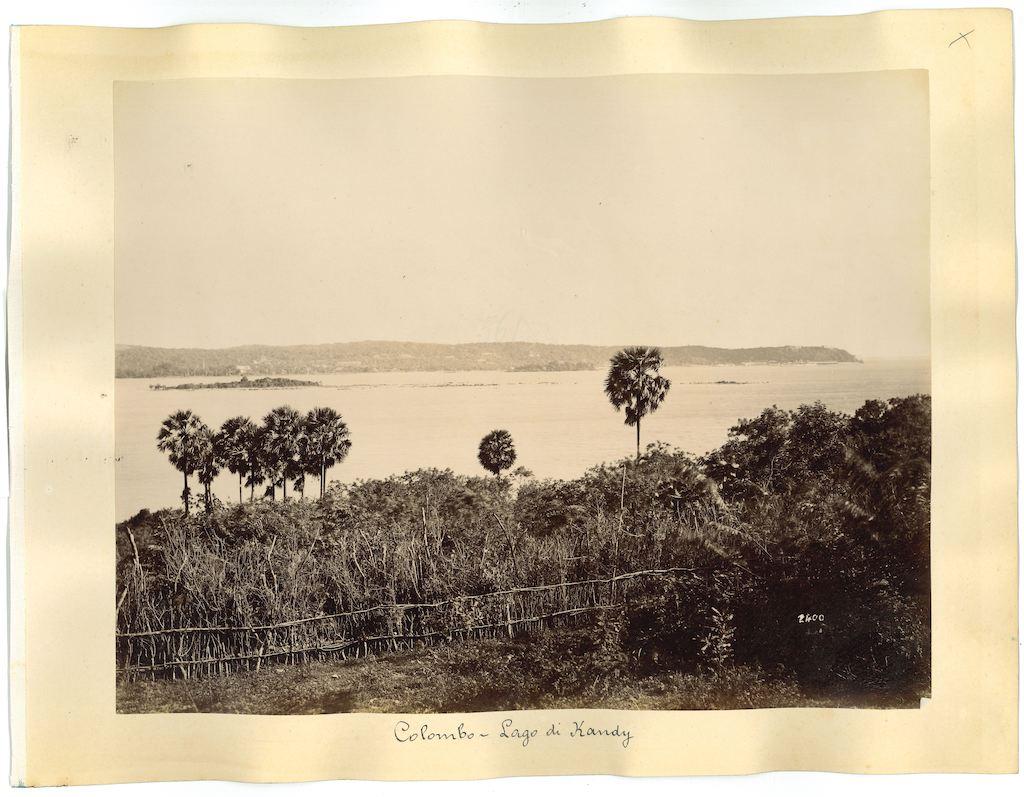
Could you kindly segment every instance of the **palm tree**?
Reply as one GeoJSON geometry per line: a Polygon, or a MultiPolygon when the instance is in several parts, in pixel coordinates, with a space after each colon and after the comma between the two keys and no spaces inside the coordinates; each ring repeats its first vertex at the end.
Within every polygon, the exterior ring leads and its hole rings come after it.
{"type": "Polygon", "coordinates": [[[330,407],[315,407],[307,414],[304,424],[304,434],[303,459],[306,473],[316,473],[320,481],[320,497],[324,498],[327,470],[345,459],[352,445],[349,430],[341,415],[330,407]]]}
{"type": "Polygon", "coordinates": [[[319,476],[321,470],[319,460],[315,457],[310,445],[306,421],[304,421],[302,433],[299,438],[299,449],[296,463],[292,469],[293,483],[293,489],[300,493],[300,497],[304,500],[304,492],[308,475],[314,475],[319,476]]]}
{"type": "Polygon", "coordinates": [[[188,504],[190,495],[188,480],[189,475],[196,471],[200,463],[200,437],[205,426],[199,418],[189,410],[179,410],[166,418],[162,423],[157,438],[157,446],[159,450],[166,453],[171,464],[183,474],[184,484],[182,495],[184,510],[187,515],[189,510],[188,504]]]}
{"type": "Polygon", "coordinates": [[[256,428],[250,419],[240,416],[236,416],[228,419],[221,425],[219,433],[215,438],[215,454],[219,463],[233,474],[238,475],[239,487],[239,504],[243,503],[243,481],[250,473],[250,442],[256,428]]]}
{"type": "Polygon", "coordinates": [[[198,438],[198,456],[197,475],[200,483],[204,488],[204,504],[206,513],[210,513],[212,509],[212,482],[220,472],[221,466],[216,455],[218,444],[218,435],[203,423],[198,438]]]}
{"type": "Polygon", "coordinates": [[[284,479],[292,481],[293,490],[300,494],[300,499],[304,499],[304,493],[307,473],[310,467],[308,460],[308,446],[304,431],[301,427],[297,439],[297,449],[295,457],[286,465],[284,479]]]}
{"type": "Polygon", "coordinates": [[[260,426],[253,424],[245,435],[244,444],[246,454],[248,474],[244,485],[250,488],[250,502],[254,501],[255,488],[261,484],[266,479],[266,462],[267,458],[263,430],[260,426]]]}
{"type": "Polygon", "coordinates": [[[605,383],[605,392],[616,411],[625,408],[625,425],[636,426],[637,460],[640,456],[640,424],[643,417],[654,412],[665,398],[671,384],[667,378],[660,376],[659,371],[663,363],[661,351],[655,347],[628,347],[614,354],[610,361],[610,366],[605,383]]]}
{"type": "Polygon", "coordinates": [[[479,446],[478,458],[482,466],[496,476],[500,476],[501,471],[511,468],[517,458],[512,437],[508,431],[503,430],[493,430],[482,439],[479,446]]]}
{"type": "Polygon", "coordinates": [[[273,490],[274,485],[280,483],[282,487],[282,500],[287,500],[287,480],[293,476],[299,450],[299,439],[302,429],[302,417],[298,411],[287,405],[272,409],[265,417],[263,423],[263,447],[266,457],[266,474],[273,490]]]}

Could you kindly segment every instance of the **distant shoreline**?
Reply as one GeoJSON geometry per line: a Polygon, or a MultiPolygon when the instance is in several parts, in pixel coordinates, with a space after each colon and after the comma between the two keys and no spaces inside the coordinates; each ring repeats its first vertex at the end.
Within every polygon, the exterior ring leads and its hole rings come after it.
{"type": "MultiPolygon", "coordinates": [[[[202,374],[168,375],[168,378],[198,378],[211,381],[185,383],[178,385],[151,384],[150,389],[162,391],[228,388],[243,389],[282,389],[307,386],[334,387],[332,383],[294,379],[303,376],[342,376],[351,375],[378,376],[388,374],[440,374],[478,373],[533,374],[566,374],[604,372],[603,366],[595,365],[585,368],[552,369],[548,368],[478,369],[469,368],[428,370],[348,371],[322,372],[287,372],[288,379],[282,374],[270,374],[249,380],[250,384],[241,384],[241,380],[213,381],[228,379],[233,375],[206,375],[202,374]],[[291,384],[262,384],[269,381],[287,382],[291,378],[291,384]]],[[[863,365],[867,362],[922,361],[930,358],[909,357],[905,358],[874,358],[849,362],[832,361],[812,362],[770,362],[686,364],[667,366],[673,368],[695,368],[802,367],[840,365],[863,365]]],[[[714,380],[687,384],[752,384],[728,380],[714,380]]],[[[116,380],[149,380],[154,377],[116,375],[116,380]]],[[[483,386],[479,384],[448,383],[440,386],[483,386]]],[[[403,386],[423,387],[428,385],[411,384],[403,386]]],[[[485,383],[489,386],[499,386],[498,383],[485,383]]]]}
{"type": "MultiPolygon", "coordinates": [[[[518,373],[601,370],[620,347],[517,342],[508,343],[433,344],[401,342],[367,341],[307,346],[248,346],[220,349],[180,349],[119,345],[115,346],[115,377],[164,377],[271,376],[286,374],[331,374],[356,373],[501,371],[518,373]]],[[[844,349],[821,346],[782,346],[733,349],[701,346],[660,346],[665,366],[830,364],[862,361],[844,349]]]]}
{"type": "MultiPolygon", "coordinates": [[[[589,373],[604,371],[603,366],[594,365],[590,367],[558,369],[544,368],[477,369],[469,368],[425,370],[358,370],[327,372],[286,372],[294,384],[269,385],[259,384],[240,384],[241,380],[223,381],[213,381],[228,379],[234,375],[222,374],[194,374],[168,375],[167,378],[198,378],[211,381],[187,383],[176,385],[150,384],[152,390],[194,390],[225,387],[244,389],[279,389],[304,386],[335,386],[317,381],[298,380],[294,377],[312,376],[364,375],[373,376],[388,374],[432,374],[485,373],[528,374],[589,373]]],[[[802,367],[840,365],[862,365],[873,362],[929,361],[928,357],[893,357],[851,361],[708,363],[698,363],[667,366],[673,368],[788,367],[802,367]]],[[[285,380],[285,372],[250,379],[250,383],[262,382],[266,380],[285,380]]],[[[729,379],[689,384],[751,384],[748,382],[733,382],[729,379]]],[[[116,380],[135,380],[154,379],[150,376],[127,376],[115,375],[116,380]]]]}

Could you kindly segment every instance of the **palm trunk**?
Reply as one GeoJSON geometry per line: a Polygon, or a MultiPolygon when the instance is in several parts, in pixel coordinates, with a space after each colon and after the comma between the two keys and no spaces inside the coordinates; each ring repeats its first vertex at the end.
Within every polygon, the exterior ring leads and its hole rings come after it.
{"type": "Polygon", "coordinates": [[[640,443],[641,437],[640,420],[638,417],[636,425],[636,459],[639,460],[640,458],[640,443]]]}
{"type": "Polygon", "coordinates": [[[254,501],[255,481],[254,479],[250,485],[250,503],[254,501]]]}
{"type": "Polygon", "coordinates": [[[184,487],[182,496],[184,507],[184,511],[186,515],[189,513],[188,501],[189,497],[188,474],[187,470],[183,470],[184,482],[184,487]]]}
{"type": "Polygon", "coordinates": [[[325,460],[322,459],[320,466],[320,498],[323,499],[325,494],[325,487],[326,467],[325,460]]]}
{"type": "Polygon", "coordinates": [[[243,477],[241,473],[239,473],[239,505],[243,504],[243,477]]]}
{"type": "Polygon", "coordinates": [[[282,502],[286,502],[287,498],[287,477],[283,475],[282,480],[282,502]]]}

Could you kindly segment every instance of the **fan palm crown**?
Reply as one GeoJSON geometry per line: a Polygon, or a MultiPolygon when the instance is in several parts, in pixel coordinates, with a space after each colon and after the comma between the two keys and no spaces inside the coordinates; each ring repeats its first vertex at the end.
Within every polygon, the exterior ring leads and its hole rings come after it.
{"type": "Polygon", "coordinates": [[[302,455],[307,473],[317,473],[320,481],[320,497],[324,497],[327,470],[345,459],[352,445],[348,427],[340,414],[330,407],[314,407],[306,416],[304,423],[304,435],[302,455]]]}
{"type": "Polygon", "coordinates": [[[658,347],[626,347],[612,356],[604,388],[606,395],[616,410],[625,410],[625,424],[636,427],[637,458],[640,456],[640,425],[643,418],[656,410],[664,400],[671,385],[671,381],[659,374],[664,359],[658,347]]]}
{"type": "Polygon", "coordinates": [[[283,491],[283,499],[287,499],[287,480],[294,475],[300,448],[300,436],[302,432],[302,417],[299,412],[290,406],[284,405],[271,410],[263,419],[263,445],[265,456],[266,474],[272,485],[280,483],[283,491]]]}
{"type": "Polygon", "coordinates": [[[191,410],[179,410],[166,418],[162,423],[157,436],[157,446],[160,451],[166,453],[171,464],[183,474],[184,486],[182,497],[184,509],[187,515],[190,492],[188,477],[198,469],[201,463],[202,436],[205,425],[191,410]]]}
{"type": "Polygon", "coordinates": [[[512,436],[507,430],[500,429],[491,432],[482,439],[479,447],[478,458],[482,466],[496,476],[500,476],[501,471],[511,468],[517,457],[512,436]]]}
{"type": "Polygon", "coordinates": [[[250,419],[240,416],[235,416],[224,422],[215,438],[215,455],[218,463],[239,478],[239,504],[243,501],[242,494],[243,480],[250,475],[251,461],[250,451],[251,439],[255,432],[256,427],[250,419]]]}

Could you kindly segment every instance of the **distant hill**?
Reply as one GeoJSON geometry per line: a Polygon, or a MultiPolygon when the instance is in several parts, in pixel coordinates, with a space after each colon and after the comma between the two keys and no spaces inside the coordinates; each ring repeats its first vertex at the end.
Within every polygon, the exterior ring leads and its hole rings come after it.
{"type": "MultiPolygon", "coordinates": [[[[610,357],[621,347],[527,343],[523,342],[447,344],[377,341],[358,342],[291,346],[252,345],[220,349],[177,349],[124,345],[118,344],[115,351],[115,373],[117,377],[137,377],[317,374],[350,372],[495,370],[504,371],[534,371],[555,370],[560,363],[573,370],[604,368],[610,357]]],[[[845,350],[818,346],[789,346],[730,349],[699,346],[662,347],[666,365],[753,364],[858,362],[857,358],[845,350]]]]}

